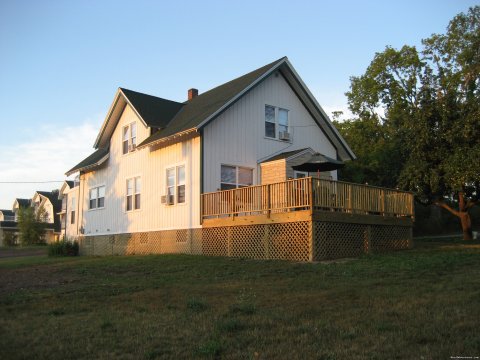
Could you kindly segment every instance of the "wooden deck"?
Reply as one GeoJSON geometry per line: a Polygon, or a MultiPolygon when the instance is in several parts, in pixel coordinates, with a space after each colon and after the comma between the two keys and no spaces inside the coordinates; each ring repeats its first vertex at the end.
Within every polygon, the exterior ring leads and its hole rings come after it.
{"type": "Polygon", "coordinates": [[[281,222],[302,221],[306,219],[327,219],[334,221],[353,222],[392,223],[398,220],[412,222],[414,218],[413,197],[412,193],[401,191],[365,185],[309,177],[271,184],[254,186],[202,194],[202,218],[204,226],[218,226],[230,222],[234,222],[238,225],[242,224],[281,222]]]}

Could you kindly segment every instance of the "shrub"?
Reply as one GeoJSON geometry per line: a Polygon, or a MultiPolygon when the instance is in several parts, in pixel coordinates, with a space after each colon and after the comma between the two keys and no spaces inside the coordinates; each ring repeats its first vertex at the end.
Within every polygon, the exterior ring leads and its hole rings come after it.
{"type": "Polygon", "coordinates": [[[13,246],[17,245],[17,239],[16,235],[12,232],[5,232],[4,235],[4,245],[7,246],[13,246]]]}
{"type": "Polygon", "coordinates": [[[77,241],[73,241],[66,239],[61,240],[48,244],[48,256],[78,256],[79,252],[79,245],[77,241]]]}

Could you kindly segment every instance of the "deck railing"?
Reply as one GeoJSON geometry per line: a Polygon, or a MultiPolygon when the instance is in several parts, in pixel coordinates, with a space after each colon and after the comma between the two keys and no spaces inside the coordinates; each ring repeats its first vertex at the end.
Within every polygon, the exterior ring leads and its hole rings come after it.
{"type": "Polygon", "coordinates": [[[202,194],[202,219],[230,216],[247,215],[269,215],[273,213],[286,212],[295,210],[332,211],[356,214],[399,217],[413,217],[413,195],[409,192],[358,184],[308,177],[270,184],[253,186],[202,194]]]}

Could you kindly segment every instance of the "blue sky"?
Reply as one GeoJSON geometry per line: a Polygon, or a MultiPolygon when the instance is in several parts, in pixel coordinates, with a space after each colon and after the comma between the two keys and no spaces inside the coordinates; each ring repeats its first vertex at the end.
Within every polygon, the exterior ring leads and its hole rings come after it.
{"type": "MultiPolygon", "coordinates": [[[[286,55],[327,113],[348,109],[344,93],[349,89],[349,76],[362,74],[376,52],[382,51],[386,46],[420,45],[420,41],[434,33],[444,33],[450,19],[474,5],[475,1],[460,0],[386,1],[182,1],[40,1],[0,0],[0,181],[43,181],[64,179],[63,173],[89,154],[98,129],[119,86],[178,101],[185,101],[188,88],[195,87],[201,92],[286,55]]],[[[0,208],[10,208],[15,197],[31,197],[35,190],[52,190],[57,184],[0,184],[0,208]]]]}

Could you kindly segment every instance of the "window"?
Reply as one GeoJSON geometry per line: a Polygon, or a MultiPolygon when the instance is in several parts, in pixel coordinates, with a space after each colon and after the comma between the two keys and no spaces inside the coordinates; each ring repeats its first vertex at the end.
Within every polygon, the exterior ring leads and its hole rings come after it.
{"type": "Polygon", "coordinates": [[[103,208],[104,207],[105,197],[105,186],[98,186],[100,187],[91,188],[89,192],[89,209],[103,208]]]}
{"type": "Polygon", "coordinates": [[[180,166],[178,167],[177,168],[177,203],[185,203],[185,166],[180,166]]]}
{"type": "Polygon", "coordinates": [[[76,201],[75,197],[72,197],[71,202],[71,216],[70,220],[71,224],[75,224],[75,213],[76,205],[76,201]]]}
{"type": "Polygon", "coordinates": [[[265,137],[284,140],[284,136],[280,135],[282,133],[288,133],[289,127],[289,121],[288,110],[268,105],[265,105],[265,137]]]}
{"type": "Polygon", "coordinates": [[[136,123],[134,122],[130,124],[123,127],[122,132],[122,154],[126,154],[130,151],[134,150],[136,146],[136,123]]]}
{"type": "Polygon", "coordinates": [[[253,185],[253,169],[242,167],[226,165],[221,165],[221,190],[226,190],[249,186],[253,185]]]}
{"type": "Polygon", "coordinates": [[[185,165],[168,168],[166,171],[166,180],[167,188],[166,194],[168,198],[166,202],[170,204],[179,203],[186,203],[185,178],[185,165]]]}
{"type": "Polygon", "coordinates": [[[127,179],[126,185],[127,189],[126,194],[126,211],[136,210],[140,209],[141,203],[141,177],[135,177],[133,178],[127,179]]]}

